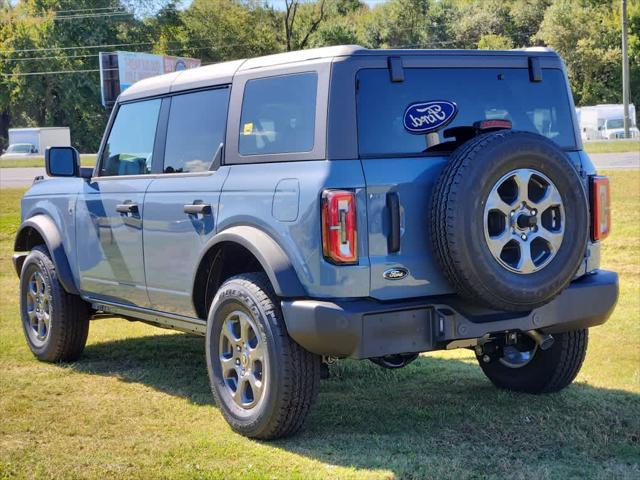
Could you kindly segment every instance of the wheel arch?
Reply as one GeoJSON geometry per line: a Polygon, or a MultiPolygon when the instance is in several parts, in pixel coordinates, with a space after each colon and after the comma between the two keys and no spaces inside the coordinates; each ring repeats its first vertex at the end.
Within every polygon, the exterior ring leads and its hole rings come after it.
{"type": "Polygon", "coordinates": [[[289,258],[277,242],[269,235],[263,231],[251,226],[233,226],[215,235],[206,245],[198,261],[198,266],[194,274],[192,285],[192,300],[195,310],[200,318],[207,318],[207,303],[215,296],[215,291],[211,292],[209,288],[210,282],[218,286],[225,278],[215,278],[224,268],[225,254],[231,253],[237,260],[242,255],[242,261],[234,262],[233,266],[225,268],[229,272],[235,274],[258,270],[262,270],[267,276],[276,294],[280,297],[293,298],[306,296],[306,292],[289,258]]]}
{"type": "MultiPolygon", "coordinates": [[[[55,266],[58,278],[65,291],[71,294],[79,295],[79,291],[75,283],[59,230],[55,223],[49,216],[42,214],[38,214],[24,221],[18,229],[14,243],[14,252],[29,252],[35,245],[45,244],[55,266]]],[[[19,276],[23,264],[27,254],[16,254],[14,257],[14,265],[19,276]]]]}

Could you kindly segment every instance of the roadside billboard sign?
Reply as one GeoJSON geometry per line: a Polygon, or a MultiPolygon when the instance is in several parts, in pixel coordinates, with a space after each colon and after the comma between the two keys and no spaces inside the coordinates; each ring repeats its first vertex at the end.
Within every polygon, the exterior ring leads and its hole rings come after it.
{"type": "Polygon", "coordinates": [[[100,74],[102,102],[103,106],[110,108],[120,93],[139,80],[163,74],[201,66],[201,60],[198,59],[146,53],[142,52],[120,52],[100,52],[99,56],[100,62],[100,74]]]}

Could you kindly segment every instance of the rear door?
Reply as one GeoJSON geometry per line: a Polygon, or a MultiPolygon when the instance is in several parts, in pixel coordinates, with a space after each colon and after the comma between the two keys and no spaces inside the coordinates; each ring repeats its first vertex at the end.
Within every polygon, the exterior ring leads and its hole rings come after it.
{"type": "Polygon", "coordinates": [[[147,190],[144,206],[144,255],[147,286],[151,307],[156,310],[195,317],[191,294],[194,274],[203,248],[215,231],[220,193],[229,168],[221,165],[229,96],[229,88],[224,86],[219,88],[177,94],[165,99],[170,105],[166,130],[161,136],[166,137],[163,156],[160,160],[162,174],[157,175],[147,190]]]}
{"type": "Polygon", "coordinates": [[[543,68],[542,81],[532,81],[526,56],[509,55],[504,57],[404,59],[403,78],[393,81],[388,68],[361,68],[356,75],[357,94],[358,148],[367,185],[367,205],[369,256],[371,267],[371,296],[380,299],[403,298],[444,294],[453,292],[440,272],[431,247],[429,210],[432,192],[451,151],[460,144],[446,132],[455,127],[471,127],[475,122],[490,119],[506,119],[511,121],[514,129],[530,131],[547,136],[568,150],[576,149],[572,107],[568,94],[564,72],[557,57],[549,57],[544,65],[555,64],[556,68],[543,68]],[[405,125],[405,113],[410,105],[434,101],[453,102],[458,109],[451,122],[429,135],[417,134],[405,125]],[[393,236],[398,234],[400,242],[394,246],[393,236]],[[394,210],[398,212],[399,222],[394,221],[394,210]]]}

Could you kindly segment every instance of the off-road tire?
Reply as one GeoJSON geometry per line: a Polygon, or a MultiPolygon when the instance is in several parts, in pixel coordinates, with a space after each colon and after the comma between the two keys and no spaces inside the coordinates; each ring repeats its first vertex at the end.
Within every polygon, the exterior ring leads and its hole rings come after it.
{"type": "Polygon", "coordinates": [[[584,259],[589,233],[588,205],[585,189],[576,171],[563,151],[549,139],[533,133],[505,130],[481,135],[460,146],[451,156],[442,172],[432,195],[430,237],[437,261],[446,278],[457,293],[471,302],[502,311],[526,311],[543,306],[554,298],[570,283],[584,259]],[[553,181],[562,195],[567,223],[560,249],[550,263],[537,272],[525,275],[511,272],[504,268],[492,257],[485,240],[483,218],[486,199],[493,185],[506,173],[519,168],[530,168],[538,170],[553,181]]]}
{"type": "Polygon", "coordinates": [[[89,305],[78,296],[66,292],[58,280],[56,269],[45,246],[40,245],[33,248],[25,260],[21,270],[20,281],[20,306],[23,330],[28,345],[33,353],[39,360],[49,362],[70,362],[78,359],[84,348],[88,336],[90,313],[89,305]],[[50,305],[50,325],[47,337],[43,345],[37,345],[33,342],[28,333],[27,296],[28,283],[31,276],[35,271],[39,271],[42,275],[50,293],[49,299],[50,305]]]}
{"type": "Polygon", "coordinates": [[[233,430],[248,437],[262,439],[273,439],[289,436],[300,430],[318,393],[322,358],[305,350],[289,337],[278,300],[266,275],[262,273],[249,273],[235,276],[225,281],[216,294],[210,309],[206,340],[206,359],[212,393],[225,419],[233,430]],[[225,392],[225,385],[219,360],[219,338],[224,319],[225,310],[230,304],[249,314],[257,326],[268,350],[269,372],[264,399],[248,413],[235,404],[225,392]]]}
{"type": "Polygon", "coordinates": [[[547,350],[538,349],[530,362],[519,368],[511,368],[501,363],[497,358],[486,364],[481,358],[477,358],[484,373],[496,387],[509,390],[536,394],[556,392],[566,387],[576,378],[585,358],[588,342],[588,329],[554,334],[554,344],[547,350]]]}

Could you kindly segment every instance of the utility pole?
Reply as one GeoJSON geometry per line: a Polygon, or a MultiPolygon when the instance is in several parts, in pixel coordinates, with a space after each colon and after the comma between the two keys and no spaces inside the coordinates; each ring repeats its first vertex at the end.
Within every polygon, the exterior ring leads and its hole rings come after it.
{"type": "Polygon", "coordinates": [[[630,87],[629,84],[629,68],[627,36],[628,25],[627,16],[627,4],[626,0],[622,0],[622,69],[623,101],[623,107],[624,111],[623,115],[624,135],[625,138],[630,138],[629,128],[630,129],[629,104],[630,87]]]}

